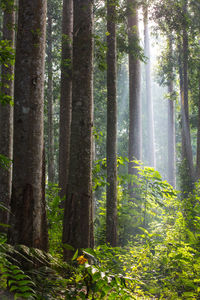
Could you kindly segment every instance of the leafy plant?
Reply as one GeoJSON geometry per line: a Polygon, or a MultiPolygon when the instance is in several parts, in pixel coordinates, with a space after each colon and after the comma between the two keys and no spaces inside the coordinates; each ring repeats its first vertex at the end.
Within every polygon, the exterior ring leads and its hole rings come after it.
{"type": "Polygon", "coordinates": [[[3,277],[6,277],[7,281],[7,284],[10,291],[15,293],[15,297],[13,298],[17,299],[21,297],[25,299],[35,299],[36,297],[36,293],[34,289],[35,288],[35,284],[34,283],[29,276],[28,276],[17,266],[10,263],[8,263],[3,273],[3,277]]]}
{"type": "Polygon", "coordinates": [[[59,194],[59,189],[58,185],[54,184],[48,184],[48,186],[46,189],[47,212],[48,222],[49,235],[50,253],[56,255],[62,255],[62,242],[61,244],[62,236],[62,231],[63,213],[64,209],[61,207],[63,207],[64,199],[61,199],[58,194],[59,194]]]}
{"type": "Polygon", "coordinates": [[[76,260],[78,264],[76,271],[71,278],[69,282],[73,285],[68,290],[66,297],[66,299],[115,299],[134,299],[133,293],[128,289],[128,282],[130,279],[123,276],[119,274],[113,274],[103,267],[100,262],[97,254],[95,250],[89,249],[83,250],[84,255],[78,257],[78,251],[76,251],[72,261],[76,260]],[[89,260],[94,262],[89,264],[89,260]],[[89,259],[85,258],[86,255],[89,259]]]}
{"type": "Polygon", "coordinates": [[[5,156],[1,154],[0,155],[0,168],[8,169],[9,168],[11,164],[11,160],[5,156]]]}

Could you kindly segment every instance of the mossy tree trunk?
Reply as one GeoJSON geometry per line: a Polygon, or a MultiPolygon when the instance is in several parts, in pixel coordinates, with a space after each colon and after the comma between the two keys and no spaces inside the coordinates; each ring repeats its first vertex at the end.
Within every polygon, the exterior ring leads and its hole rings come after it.
{"type": "MultiPolygon", "coordinates": [[[[5,155],[7,158],[12,159],[13,147],[13,106],[9,104],[4,104],[0,103],[0,154],[5,155]]],[[[11,47],[14,48],[15,26],[15,18],[14,1],[10,3],[5,3],[6,5],[3,16],[3,40],[8,41],[11,47]]],[[[11,191],[12,168],[11,167],[7,169],[0,168],[0,203],[5,207],[9,208],[10,203],[11,191]]],[[[13,99],[13,92],[14,84],[13,80],[14,70],[14,65],[3,65],[1,69],[1,91],[2,95],[9,96],[11,101],[13,99]]],[[[1,208],[0,211],[0,224],[8,224],[8,211],[1,208]]],[[[5,227],[0,226],[0,231],[5,231],[5,227]]]]}

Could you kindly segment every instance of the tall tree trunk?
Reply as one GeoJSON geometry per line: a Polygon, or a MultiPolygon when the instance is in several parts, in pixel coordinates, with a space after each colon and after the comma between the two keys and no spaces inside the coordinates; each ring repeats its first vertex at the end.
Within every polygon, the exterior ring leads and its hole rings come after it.
{"type": "Polygon", "coordinates": [[[181,107],[181,127],[182,149],[182,168],[181,181],[182,179],[181,189],[182,191],[186,191],[188,192],[192,190],[193,184],[193,166],[192,155],[191,140],[190,136],[189,117],[188,100],[187,95],[187,91],[185,95],[186,88],[184,86],[184,74],[183,67],[184,63],[181,59],[182,55],[182,50],[180,46],[179,49],[179,69],[180,85],[181,107]]]}
{"type": "Polygon", "coordinates": [[[49,182],[53,183],[54,181],[55,174],[54,157],[54,135],[53,114],[53,80],[52,59],[52,22],[51,9],[50,5],[48,5],[48,9],[47,34],[47,58],[48,78],[47,98],[48,104],[48,151],[47,155],[48,159],[48,182],[49,182]]]}
{"type": "Polygon", "coordinates": [[[107,194],[106,209],[107,207],[106,216],[106,241],[112,246],[117,246],[117,109],[116,86],[116,28],[115,23],[116,15],[115,0],[107,0],[107,30],[109,34],[107,38],[107,103],[107,194]]]}
{"type": "MultiPolygon", "coordinates": [[[[193,188],[194,176],[193,160],[190,131],[189,118],[188,90],[188,37],[187,28],[185,24],[183,26],[182,49],[180,44],[179,49],[179,55],[180,59],[179,66],[180,81],[181,103],[181,110],[182,132],[182,158],[184,165],[185,172],[182,177],[182,189],[188,192],[192,191],[193,188]]],[[[187,0],[185,0],[183,8],[184,13],[187,14],[187,0]]]]}
{"type": "Polygon", "coordinates": [[[143,6],[144,24],[144,53],[147,58],[147,61],[145,65],[145,70],[146,90],[146,94],[147,114],[147,128],[148,146],[148,150],[147,157],[148,165],[154,168],[156,164],[155,155],[154,132],[153,113],[153,105],[151,93],[151,63],[149,37],[148,15],[148,7],[147,3],[143,6]]]}
{"type": "Polygon", "coordinates": [[[44,105],[43,101],[44,93],[44,66],[45,48],[46,16],[46,0],[19,0],[19,8],[18,29],[16,50],[15,79],[15,84],[14,95],[15,99],[14,114],[14,138],[13,177],[11,203],[11,210],[10,223],[11,227],[9,231],[8,239],[11,244],[24,244],[30,247],[34,247],[47,250],[47,230],[43,227],[46,225],[45,214],[44,192],[43,159],[44,140],[43,129],[43,111],[44,105]]]}
{"type": "Polygon", "coordinates": [[[170,96],[170,98],[168,102],[168,181],[175,189],[176,185],[176,173],[175,158],[176,152],[175,147],[176,149],[175,138],[175,119],[174,104],[173,95],[174,91],[173,80],[173,75],[172,54],[172,41],[170,36],[168,39],[169,55],[169,59],[170,71],[168,83],[168,92],[170,96]]]}
{"type": "MultiPolygon", "coordinates": [[[[71,139],[70,150],[69,179],[67,189],[67,196],[65,204],[63,231],[63,242],[71,245],[76,249],[84,248],[93,246],[92,233],[92,157],[92,134],[93,118],[92,114],[93,108],[93,1],[89,0],[78,0],[74,2],[73,11],[74,11],[73,56],[72,109],[71,139]]],[[[65,249],[64,254],[65,259],[71,258],[72,252],[65,249]]]]}
{"type": "Polygon", "coordinates": [[[68,177],[69,165],[70,140],[71,122],[71,116],[72,94],[72,78],[71,74],[72,68],[72,42],[73,20],[73,0],[63,0],[63,5],[62,28],[62,51],[61,74],[61,88],[60,111],[60,127],[59,150],[59,177],[60,197],[64,197],[66,194],[66,190],[68,177]]]}
{"type": "MultiPolygon", "coordinates": [[[[4,105],[0,103],[0,154],[4,155],[10,159],[12,159],[13,145],[13,107],[9,104],[4,105]]],[[[3,40],[9,41],[11,47],[14,47],[14,41],[15,31],[14,27],[15,19],[14,2],[12,5],[8,3],[4,11],[3,24],[3,40]]],[[[11,191],[11,187],[12,169],[11,167],[7,169],[0,168],[0,202],[5,207],[9,208],[10,203],[11,191]]],[[[14,83],[12,77],[14,73],[14,66],[10,65],[6,66],[2,66],[1,72],[2,78],[1,82],[2,84],[1,93],[10,97],[13,99],[13,93],[14,83]]],[[[0,208],[0,224],[8,224],[8,211],[0,208]]],[[[0,226],[0,231],[3,230],[0,226]]]]}
{"type": "Polygon", "coordinates": [[[129,159],[129,169],[128,171],[130,175],[137,174],[137,170],[133,161],[135,159],[140,160],[141,158],[141,109],[140,88],[141,84],[140,67],[140,61],[138,57],[138,54],[133,52],[133,46],[139,44],[139,32],[138,27],[139,23],[138,19],[137,2],[134,0],[128,0],[128,27],[129,49],[130,53],[129,54],[129,151],[128,155],[129,159]]]}
{"type": "Polygon", "coordinates": [[[199,180],[200,178],[200,67],[199,70],[199,95],[198,112],[198,120],[197,137],[197,153],[196,157],[197,155],[196,162],[196,179],[199,180]]]}

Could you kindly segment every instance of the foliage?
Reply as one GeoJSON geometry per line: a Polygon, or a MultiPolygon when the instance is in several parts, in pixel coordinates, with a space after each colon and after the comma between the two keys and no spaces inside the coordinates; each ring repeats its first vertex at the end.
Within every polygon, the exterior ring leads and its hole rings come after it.
{"type": "Polygon", "coordinates": [[[24,273],[24,271],[17,265],[15,264],[20,264],[18,260],[14,258],[13,254],[17,255],[18,251],[15,251],[13,247],[6,244],[6,240],[3,235],[0,235],[0,275],[1,279],[0,283],[0,287],[5,289],[7,287],[10,292],[15,294],[14,295],[14,299],[22,298],[25,299],[36,299],[35,285],[34,283],[28,275],[24,273]]]}
{"type": "MultiPolygon", "coordinates": [[[[171,186],[165,181],[163,181],[160,174],[152,168],[143,166],[140,162],[134,161],[137,166],[139,176],[133,175],[131,176],[126,174],[123,169],[127,170],[128,158],[118,157],[118,167],[119,171],[118,176],[118,233],[119,245],[124,246],[139,233],[141,233],[140,227],[149,228],[152,222],[159,222],[163,217],[163,211],[169,209],[171,214],[171,208],[169,208],[167,204],[170,200],[173,204],[177,195],[171,186]],[[133,185],[133,198],[129,197],[128,187],[130,183],[133,185]]],[[[95,221],[96,231],[95,229],[97,245],[105,242],[105,228],[106,202],[105,191],[100,194],[98,193],[101,197],[97,204],[97,216],[95,221]]],[[[104,159],[96,162],[94,176],[94,187],[95,191],[105,186],[106,185],[105,176],[106,161],[104,159]]]]}
{"type": "Polygon", "coordinates": [[[129,289],[127,288],[128,282],[130,279],[118,274],[113,274],[102,266],[100,262],[99,257],[95,250],[90,249],[83,250],[84,255],[78,257],[78,251],[76,251],[74,256],[72,260],[78,262],[78,266],[75,271],[69,282],[75,287],[69,289],[66,299],[129,299],[134,299],[133,295],[129,289]],[[93,261],[93,263],[89,263],[88,260],[93,261]],[[89,259],[85,259],[86,255],[89,259]]]}
{"type": "MultiPolygon", "coordinates": [[[[174,241],[171,243],[166,240],[151,244],[149,242],[145,242],[144,238],[144,244],[133,245],[128,248],[126,254],[121,256],[124,263],[124,271],[126,275],[135,278],[139,287],[148,295],[152,295],[158,299],[185,299],[196,298],[199,294],[199,282],[198,284],[199,270],[198,264],[199,258],[199,254],[190,246],[187,243],[174,241]]],[[[150,235],[152,241],[153,236],[150,235]]],[[[146,241],[148,241],[147,237],[146,241]]]]}
{"type": "MultiPolygon", "coordinates": [[[[200,272],[199,263],[200,257],[199,253],[200,237],[199,219],[200,215],[199,206],[199,183],[196,184],[195,191],[183,200],[176,197],[176,193],[168,187],[167,183],[161,181],[161,186],[158,184],[158,196],[161,188],[163,200],[162,218],[156,221],[151,223],[148,229],[140,227],[140,233],[135,238],[133,242],[129,241],[125,247],[121,248],[112,248],[104,245],[98,246],[96,250],[97,256],[103,266],[117,273],[132,279],[129,287],[135,295],[146,298],[165,299],[198,299],[200,295],[200,283],[199,278],[200,272]]],[[[159,181],[159,176],[157,173],[157,179],[155,175],[155,179],[159,181]]],[[[150,177],[146,173],[145,178],[150,177]]]]}
{"type": "Polygon", "coordinates": [[[62,243],[61,245],[62,237],[62,233],[63,213],[64,209],[63,208],[64,199],[60,199],[59,194],[58,196],[59,190],[58,185],[49,183],[46,189],[47,212],[48,223],[49,235],[50,253],[54,255],[62,255],[62,243]]]}
{"type": "Polygon", "coordinates": [[[1,154],[0,155],[0,168],[8,169],[9,168],[11,164],[11,160],[5,156],[1,154]]]}
{"type": "Polygon", "coordinates": [[[129,279],[121,275],[113,274],[102,266],[101,266],[98,258],[94,250],[90,249],[83,250],[83,255],[78,257],[78,251],[75,252],[71,266],[37,249],[34,249],[23,246],[14,247],[4,243],[4,247],[0,251],[1,289],[8,287],[9,291],[15,293],[15,299],[21,298],[26,299],[36,299],[40,300],[48,298],[49,299],[134,299],[131,292],[128,288],[128,283],[129,279]],[[94,262],[89,264],[89,260],[94,262]],[[19,262],[23,260],[23,265],[19,262]],[[89,259],[85,258],[86,255],[89,259]]]}
{"type": "MultiPolygon", "coordinates": [[[[1,40],[0,43],[0,64],[6,68],[7,68],[11,65],[14,65],[14,49],[10,46],[10,42],[6,40],[1,40]]],[[[1,91],[0,94],[0,103],[5,105],[6,104],[13,104],[13,100],[12,97],[9,96],[1,91]]],[[[12,74],[7,73],[5,80],[9,81],[13,79],[11,75],[12,74]]],[[[7,87],[5,83],[3,87],[5,88],[7,87]]],[[[2,82],[1,85],[2,87],[2,82]]]]}
{"type": "Polygon", "coordinates": [[[36,293],[34,290],[35,285],[34,283],[29,276],[26,275],[19,267],[12,264],[9,264],[5,269],[5,271],[3,273],[3,277],[6,277],[7,281],[7,284],[10,291],[15,293],[15,299],[21,297],[25,299],[35,299],[36,293]]]}
{"type": "MultiPolygon", "coordinates": [[[[123,247],[117,247],[113,248],[104,244],[98,246],[94,249],[82,249],[82,254],[78,256],[80,252],[76,250],[70,265],[60,260],[61,248],[61,236],[57,239],[59,248],[56,244],[56,235],[52,235],[50,251],[54,256],[39,250],[21,246],[14,247],[6,244],[6,238],[1,237],[0,258],[1,286],[2,290],[7,287],[15,293],[15,297],[21,296],[26,299],[110,299],[198,299],[200,295],[200,257],[199,253],[200,239],[200,228],[199,224],[200,214],[199,206],[200,196],[200,182],[196,183],[194,192],[182,200],[167,182],[162,181],[160,174],[152,168],[148,168],[138,164],[138,171],[140,175],[138,185],[140,200],[145,201],[148,218],[148,226],[142,222],[137,224],[138,232],[133,239],[131,231],[134,227],[135,215],[129,217],[132,208],[133,214],[138,208],[127,201],[127,206],[119,206],[119,224],[132,228],[127,236],[123,247]]],[[[48,215],[51,226],[50,231],[55,231],[59,235],[62,210],[58,209],[60,201],[58,197],[58,187],[51,185],[47,190],[48,215]]],[[[125,192],[126,186],[131,179],[121,172],[119,179],[120,187],[118,193],[120,197],[119,203],[124,204],[124,196],[129,199],[125,192]]],[[[106,161],[97,162],[96,177],[101,170],[102,166],[106,167],[106,161]]],[[[118,167],[126,167],[128,160],[118,157],[118,167]]],[[[122,231],[121,236],[126,233],[122,231]]]]}
{"type": "Polygon", "coordinates": [[[10,42],[6,40],[1,40],[0,43],[0,63],[5,66],[8,67],[8,65],[13,65],[14,63],[14,49],[10,46],[10,42]]]}
{"type": "Polygon", "coordinates": [[[2,10],[13,11],[11,10],[15,9],[15,1],[13,0],[0,0],[0,7],[2,10]]]}

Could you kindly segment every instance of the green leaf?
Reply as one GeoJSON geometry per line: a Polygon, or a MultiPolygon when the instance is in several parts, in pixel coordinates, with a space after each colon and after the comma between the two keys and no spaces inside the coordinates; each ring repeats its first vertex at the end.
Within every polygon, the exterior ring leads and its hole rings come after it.
{"type": "MultiPolygon", "coordinates": [[[[18,286],[14,286],[14,284],[10,289],[11,293],[13,291],[19,290],[18,286]]],[[[15,281],[15,283],[16,283],[16,282],[15,281]]]]}
{"type": "Polygon", "coordinates": [[[65,243],[64,242],[63,247],[67,250],[75,251],[75,250],[71,245],[65,243]]]}
{"type": "Polygon", "coordinates": [[[28,285],[36,286],[35,283],[29,280],[21,280],[18,282],[19,286],[28,285]]]}
{"type": "Polygon", "coordinates": [[[107,285],[106,285],[101,289],[104,291],[105,295],[107,295],[109,291],[110,291],[112,287],[107,285]]]}
{"type": "Polygon", "coordinates": [[[72,259],[73,262],[78,256],[78,249],[77,249],[72,259]]]}
{"type": "Polygon", "coordinates": [[[96,280],[98,285],[98,280],[101,278],[104,278],[102,277],[101,276],[101,273],[97,272],[92,276],[93,281],[96,282],[96,280]]]}
{"type": "Polygon", "coordinates": [[[186,297],[187,300],[188,298],[189,297],[195,297],[198,295],[196,293],[192,292],[185,292],[181,295],[184,297],[186,297]]]}
{"type": "Polygon", "coordinates": [[[34,293],[36,292],[30,287],[28,286],[21,286],[17,288],[21,291],[19,292],[23,292],[23,293],[28,291],[34,293]]]}

